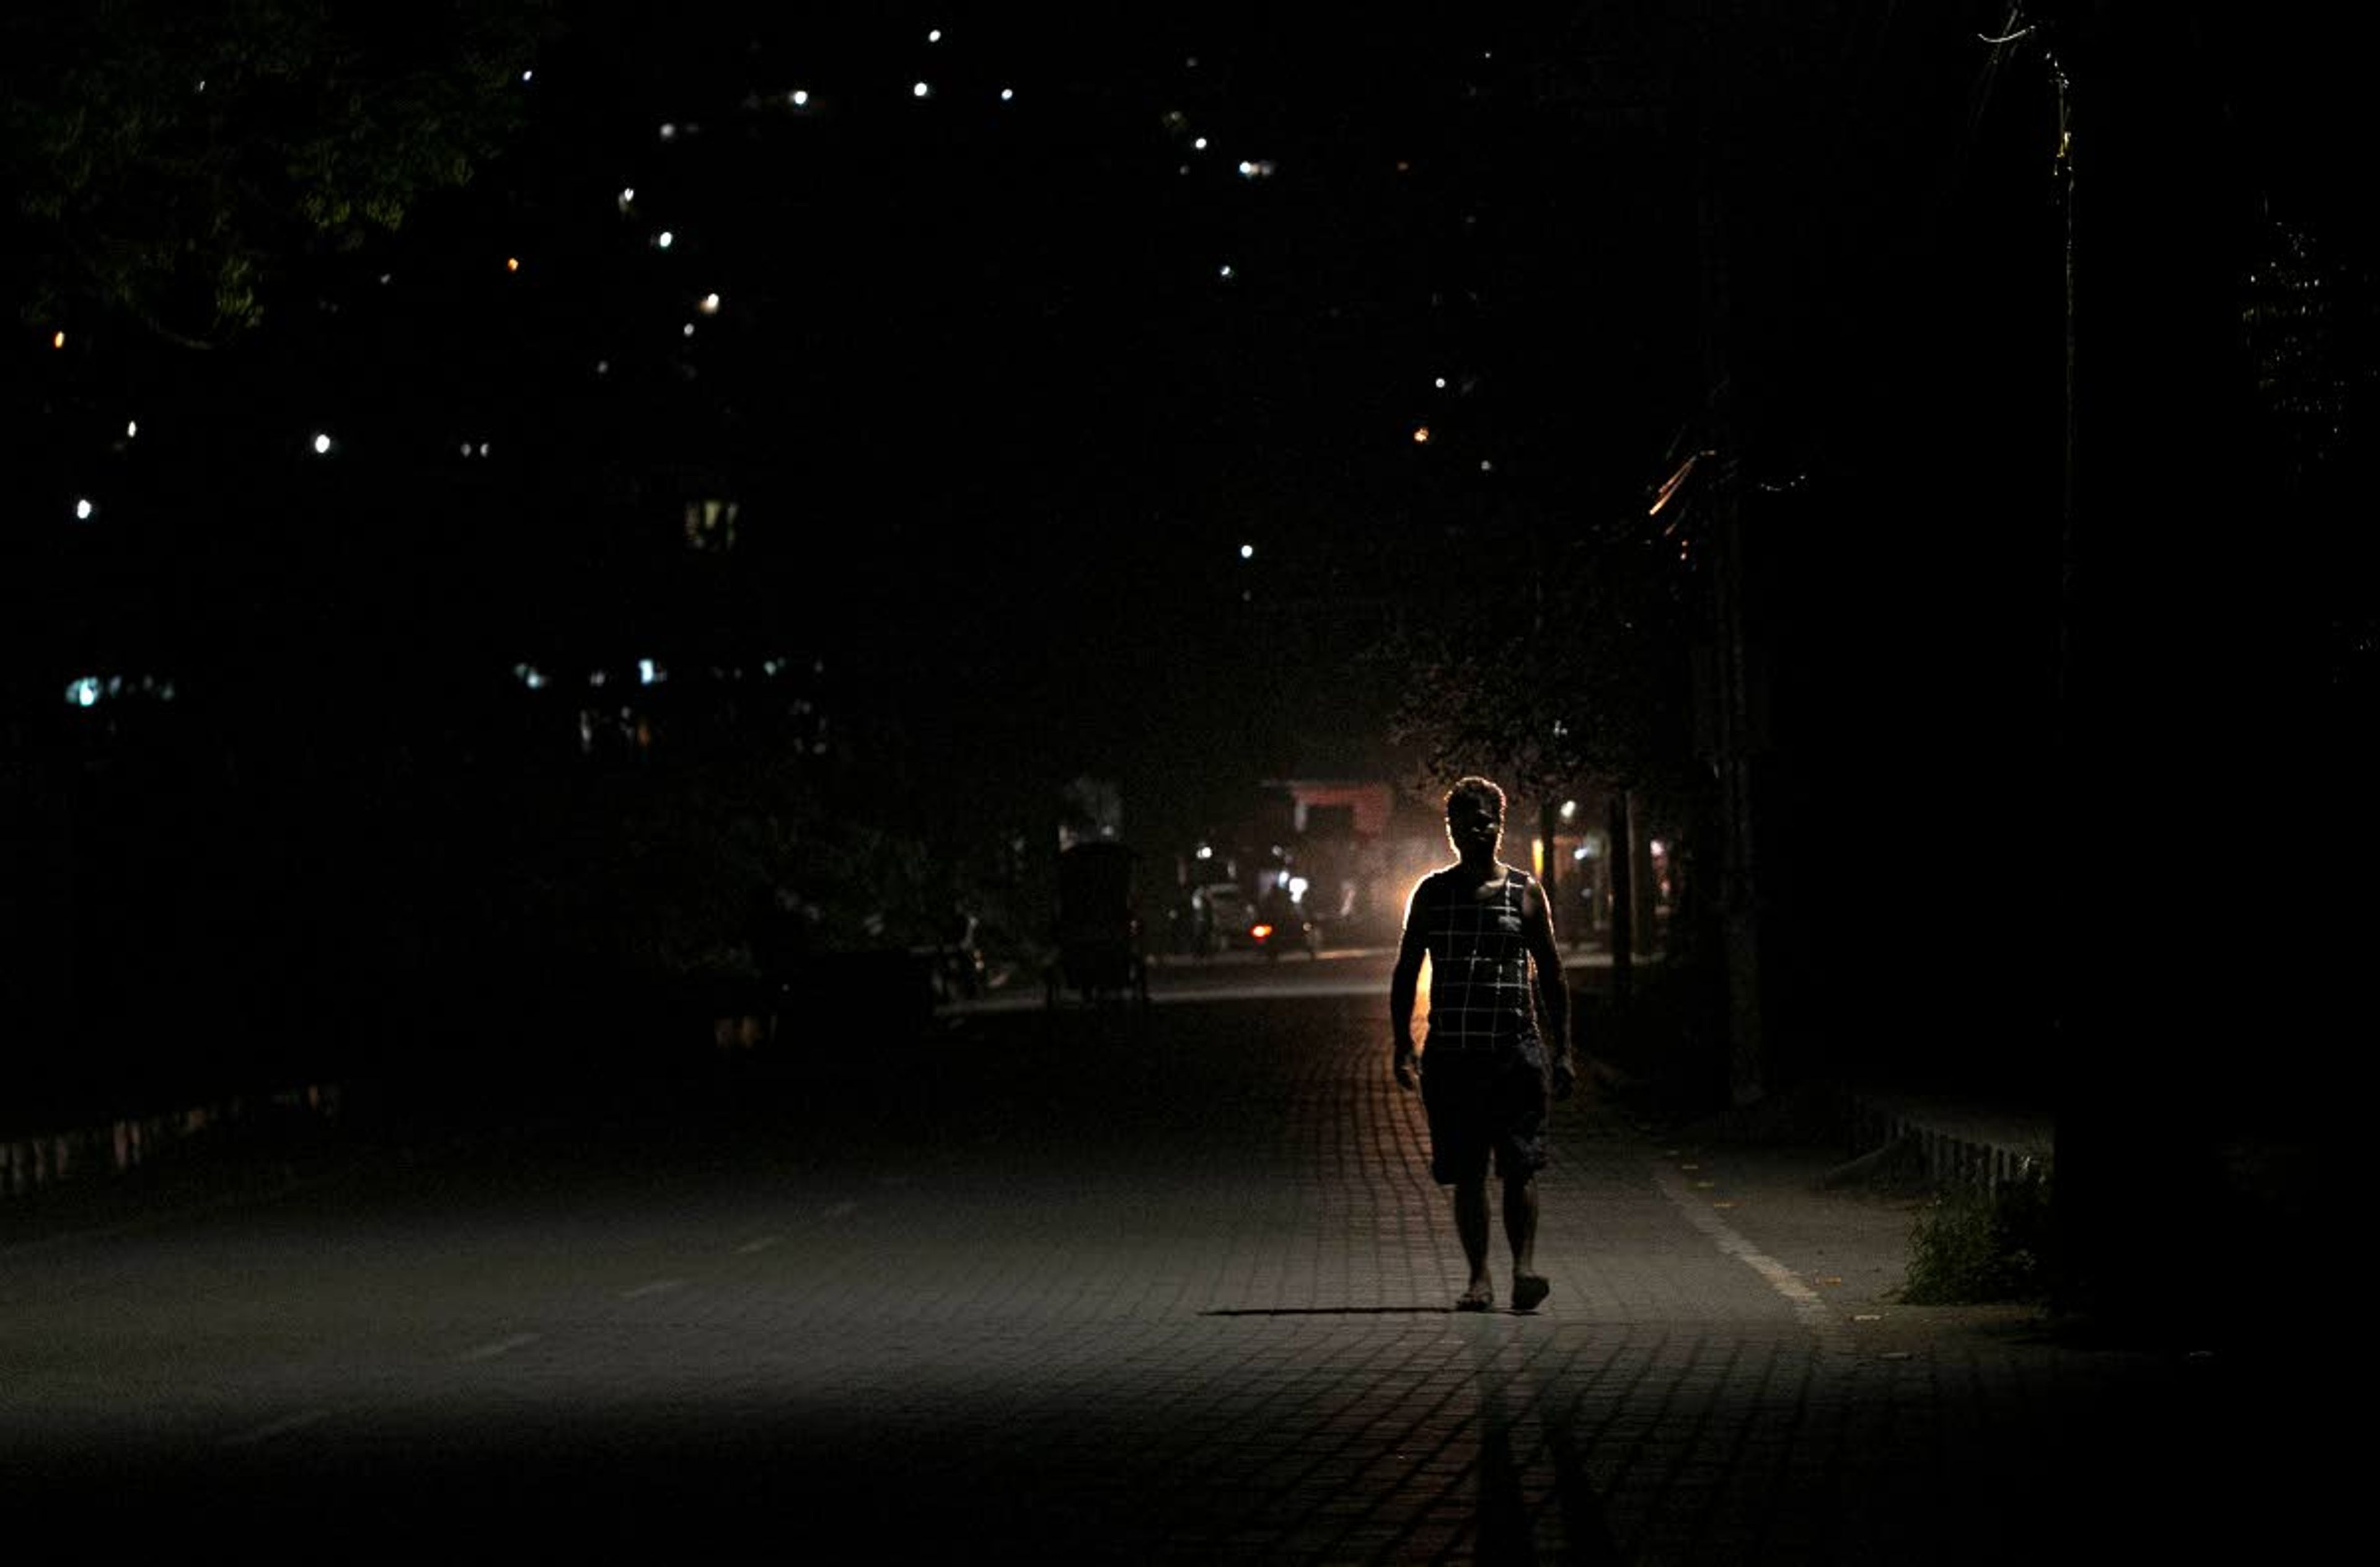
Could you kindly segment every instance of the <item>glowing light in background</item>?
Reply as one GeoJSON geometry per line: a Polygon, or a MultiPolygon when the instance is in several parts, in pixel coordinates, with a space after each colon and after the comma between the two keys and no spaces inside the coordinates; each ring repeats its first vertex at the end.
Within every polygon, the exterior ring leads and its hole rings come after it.
{"type": "Polygon", "coordinates": [[[520,269],[520,262],[516,257],[506,258],[505,270],[509,273],[517,273],[520,269]]]}
{"type": "Polygon", "coordinates": [[[326,432],[317,432],[311,439],[311,449],[317,456],[327,456],[333,449],[334,444],[333,438],[326,432]]]}
{"type": "Polygon", "coordinates": [[[79,520],[88,520],[95,515],[96,507],[89,498],[79,498],[75,504],[75,516],[79,520]]]}
{"type": "Polygon", "coordinates": [[[128,420],[125,433],[128,438],[137,437],[139,431],[138,420],[128,420]]]}
{"type": "Polygon", "coordinates": [[[715,291],[706,295],[698,304],[698,310],[703,315],[715,315],[720,309],[721,298],[715,291]]]}
{"type": "Polygon", "coordinates": [[[85,676],[70,682],[67,688],[66,698],[72,705],[87,709],[97,704],[102,693],[101,682],[95,677],[85,676]]]}
{"type": "Polygon", "coordinates": [[[1240,559],[1248,560],[1252,559],[1255,553],[1255,546],[1251,543],[1243,543],[1240,547],[1240,559]]]}
{"type": "Polygon", "coordinates": [[[1431,439],[1431,433],[1429,428],[1425,426],[1415,428],[1413,433],[1412,440],[1416,443],[1426,443],[1431,439]]]}
{"type": "Polygon", "coordinates": [[[914,98],[922,99],[929,97],[931,92],[930,85],[922,79],[913,84],[912,92],[914,98]]]}
{"type": "Polygon", "coordinates": [[[54,333],[52,343],[54,349],[61,349],[65,346],[66,339],[66,334],[61,329],[54,333]]]}
{"type": "Polygon", "coordinates": [[[658,248],[666,250],[674,245],[674,237],[673,231],[662,230],[656,237],[655,242],[658,248]]]}

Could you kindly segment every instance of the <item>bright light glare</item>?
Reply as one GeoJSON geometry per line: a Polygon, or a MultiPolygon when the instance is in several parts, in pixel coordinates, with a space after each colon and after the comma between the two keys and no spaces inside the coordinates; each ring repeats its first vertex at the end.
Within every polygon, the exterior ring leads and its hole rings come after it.
{"type": "Polygon", "coordinates": [[[78,519],[87,520],[94,515],[96,509],[92,502],[86,498],[79,498],[75,506],[75,514],[78,519]]]}
{"type": "Polygon", "coordinates": [[[928,97],[931,91],[929,84],[921,80],[913,84],[912,90],[913,97],[920,99],[928,97]]]}
{"type": "Polygon", "coordinates": [[[1412,439],[1416,443],[1427,443],[1430,439],[1430,430],[1426,426],[1415,428],[1412,439]]]}
{"type": "Polygon", "coordinates": [[[520,268],[520,263],[517,258],[507,258],[505,267],[508,273],[517,273],[520,268]]]}
{"type": "Polygon", "coordinates": [[[66,342],[66,334],[60,330],[54,333],[53,341],[53,349],[62,349],[66,342]]]}
{"type": "Polygon", "coordinates": [[[1000,93],[1000,98],[1002,103],[1013,102],[1014,95],[1013,89],[1003,88],[1000,93]]]}
{"type": "Polygon", "coordinates": [[[796,89],[789,94],[792,103],[798,107],[807,105],[809,100],[808,91],[796,89]]]}
{"type": "Polygon", "coordinates": [[[1240,548],[1240,557],[1244,560],[1248,560],[1253,558],[1255,552],[1255,546],[1251,543],[1244,543],[1240,548]]]}
{"type": "Polygon", "coordinates": [[[67,700],[73,705],[84,708],[94,706],[101,698],[101,683],[97,678],[87,676],[70,682],[67,689],[67,700]]]}
{"type": "Polygon", "coordinates": [[[327,455],[333,448],[333,438],[325,432],[318,432],[312,438],[311,448],[318,455],[327,455]]]}
{"type": "Polygon", "coordinates": [[[128,420],[126,428],[126,434],[128,438],[137,437],[139,429],[137,420],[128,420]]]}
{"type": "Polygon", "coordinates": [[[942,32],[939,28],[929,30],[927,41],[930,43],[938,43],[942,39],[942,32]]]}
{"type": "Polygon", "coordinates": [[[656,237],[656,243],[659,248],[664,249],[670,249],[674,243],[674,237],[673,231],[663,230],[656,237]]]}
{"type": "Polygon", "coordinates": [[[1208,148],[1208,142],[1207,137],[1201,136],[1195,139],[1193,144],[1194,150],[1203,151],[1208,148]]]}
{"type": "Polygon", "coordinates": [[[650,686],[658,683],[666,677],[654,660],[648,658],[638,660],[639,684],[646,686],[650,686]]]}
{"type": "Polygon", "coordinates": [[[1198,847],[1196,857],[1201,861],[1209,860],[1213,857],[1213,851],[1210,845],[1202,844],[1198,847]]]}
{"type": "Polygon", "coordinates": [[[707,294],[699,302],[697,308],[703,315],[715,315],[720,308],[721,298],[716,292],[707,294]]]}

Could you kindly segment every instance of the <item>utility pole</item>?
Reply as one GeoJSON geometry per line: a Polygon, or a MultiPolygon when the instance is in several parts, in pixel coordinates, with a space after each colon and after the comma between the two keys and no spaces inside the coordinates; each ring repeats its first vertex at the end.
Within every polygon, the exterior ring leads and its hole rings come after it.
{"type": "Polygon", "coordinates": [[[1738,1107],[1756,1102],[1769,1091],[1760,967],[1761,887],[1755,853],[1753,773],[1755,730],[1746,653],[1746,577],[1740,498],[1741,449],[1735,422],[1729,346],[1731,320],[1721,179],[1714,145],[1725,83],[1711,81],[1719,42],[1705,15],[1694,130],[1696,140],[1696,207],[1704,368],[1709,392],[1706,415],[1713,468],[1706,503],[1710,516],[1712,677],[1708,690],[1711,751],[1719,794],[1719,895],[1729,1035],[1728,1091],[1738,1107]]]}
{"type": "Polygon", "coordinates": [[[2227,640],[2254,623],[2250,575],[2225,546],[2167,526],[2174,516],[2228,516],[2244,486],[2220,390],[2239,320],[2224,241],[2220,104],[2196,87],[2190,20],[2150,6],[2099,0],[2061,9],[2058,25],[2036,30],[2058,91],[2067,346],[2057,697],[2063,832],[2054,847],[2058,939],[2051,944],[2058,1062],[2055,1176],[2067,1304],[2121,1316],[2182,1316],[2199,1294],[2171,1278],[2171,1259],[2194,1243],[2191,1221],[2207,1209],[2216,1097],[2208,1048],[2224,1046],[2228,978],[2191,956],[2201,941],[2193,862],[2175,845],[2229,812],[2219,771],[2223,745],[2238,743],[2232,719],[2260,698],[2225,665],[2227,640]]]}

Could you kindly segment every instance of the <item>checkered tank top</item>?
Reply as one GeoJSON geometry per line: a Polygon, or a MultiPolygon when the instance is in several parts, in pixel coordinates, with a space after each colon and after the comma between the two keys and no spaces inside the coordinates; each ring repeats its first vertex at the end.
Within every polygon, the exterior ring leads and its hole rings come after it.
{"type": "Polygon", "coordinates": [[[1473,898],[1449,877],[1423,889],[1414,914],[1423,921],[1431,969],[1427,1042],[1428,1050],[1483,1051],[1508,1049],[1536,1036],[1528,954],[1524,938],[1524,896],[1531,882],[1526,873],[1506,867],[1501,889],[1484,898],[1473,898]]]}

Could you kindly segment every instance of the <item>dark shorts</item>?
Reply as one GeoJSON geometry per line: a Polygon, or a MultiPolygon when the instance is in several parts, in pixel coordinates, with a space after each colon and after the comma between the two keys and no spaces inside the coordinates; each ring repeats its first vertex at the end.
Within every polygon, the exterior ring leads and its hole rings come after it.
{"type": "Polygon", "coordinates": [[[1524,1179],[1547,1164],[1548,1091],[1546,1067],[1541,1047],[1533,1039],[1497,1051],[1422,1053],[1422,1091],[1432,1146],[1433,1178],[1446,1185],[1486,1177],[1492,1154],[1495,1172],[1507,1181],[1524,1179]]]}

